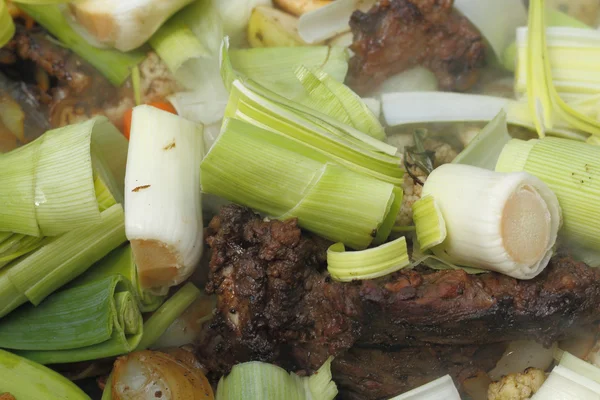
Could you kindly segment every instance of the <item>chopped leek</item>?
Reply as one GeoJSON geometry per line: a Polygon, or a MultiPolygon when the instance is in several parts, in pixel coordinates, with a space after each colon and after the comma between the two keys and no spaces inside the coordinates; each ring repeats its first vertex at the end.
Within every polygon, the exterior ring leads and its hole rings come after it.
{"type": "Polygon", "coordinates": [[[353,12],[358,9],[365,11],[375,4],[375,0],[336,0],[325,6],[306,13],[301,16],[298,24],[298,32],[301,38],[308,43],[316,43],[334,37],[339,34],[350,30],[349,24],[350,18],[353,12]]]}
{"type": "Polygon", "coordinates": [[[319,68],[338,82],[343,82],[346,76],[348,68],[348,53],[343,47],[310,46],[297,48],[289,47],[242,49],[229,51],[229,57],[234,70],[247,77],[254,80],[269,89],[291,99],[296,99],[304,94],[304,88],[297,82],[295,71],[300,66],[304,66],[310,69],[319,68]]]}
{"type": "Polygon", "coordinates": [[[311,157],[317,157],[341,164],[357,172],[364,173],[385,181],[400,185],[402,181],[403,172],[399,167],[402,160],[396,156],[397,149],[365,134],[328,116],[305,106],[281,97],[250,81],[243,83],[238,80],[233,83],[230,98],[225,117],[234,117],[254,124],[293,139],[316,150],[319,154],[307,155],[311,157]]]}
{"type": "Polygon", "coordinates": [[[0,241],[0,269],[12,261],[37,249],[43,245],[46,239],[44,237],[28,236],[20,234],[13,234],[8,232],[10,236],[4,240],[0,241]]]}
{"type": "Polygon", "coordinates": [[[171,297],[157,310],[152,315],[144,324],[143,335],[135,350],[138,351],[147,349],[154,344],[177,318],[202,294],[193,284],[188,282],[171,297]]]}
{"type": "MultiPolygon", "coordinates": [[[[334,241],[340,241],[354,248],[366,248],[373,240],[390,211],[395,197],[393,185],[346,169],[334,164],[309,147],[284,136],[235,119],[226,119],[221,134],[203,161],[201,178],[203,191],[250,207],[278,218],[299,218],[299,225],[334,241]]],[[[387,237],[392,229],[389,225],[389,231],[382,236],[387,237]]]]}
{"type": "MultiPolygon", "coordinates": [[[[68,126],[50,131],[26,146],[0,156],[0,230],[26,234],[33,236],[55,236],[99,221],[101,209],[97,196],[93,173],[94,166],[101,176],[102,182],[106,184],[113,182],[112,169],[96,155],[107,149],[110,136],[123,137],[118,130],[104,118],[96,118],[80,124],[68,126]]],[[[119,196],[118,189],[114,188],[115,196],[119,196]]]]}
{"type": "Polygon", "coordinates": [[[169,286],[177,285],[189,277],[199,262],[203,248],[202,242],[203,228],[201,204],[200,168],[203,152],[202,126],[183,118],[150,106],[137,106],[133,112],[126,180],[126,230],[139,271],[141,287],[163,294],[169,286]]]}
{"type": "Polygon", "coordinates": [[[575,245],[588,248],[596,251],[600,250],[600,225],[595,221],[600,221],[600,205],[598,201],[600,190],[600,147],[569,140],[554,138],[544,138],[546,139],[525,141],[512,139],[503,150],[495,170],[502,172],[525,171],[537,177],[547,184],[557,196],[563,211],[564,225],[561,234],[575,245]]]}
{"type": "Polygon", "coordinates": [[[561,352],[559,360],[559,365],[569,369],[595,382],[600,384],[600,369],[594,365],[579,358],[567,352],[561,352]]]}
{"type": "Polygon", "coordinates": [[[122,277],[117,275],[52,294],[38,306],[28,305],[20,308],[3,319],[0,325],[0,347],[16,350],[18,354],[42,364],[76,362],[119,355],[133,350],[141,340],[143,328],[142,316],[128,282],[122,277]]]}
{"type": "Polygon", "coordinates": [[[316,110],[322,112],[375,138],[382,140],[386,138],[383,126],[358,95],[342,83],[338,82],[327,74],[321,70],[311,70],[301,65],[296,71],[296,75],[309,95],[311,100],[303,103],[316,110]]]}
{"type": "Polygon", "coordinates": [[[561,365],[557,365],[553,370],[543,385],[532,398],[532,400],[562,400],[566,399],[589,400],[600,400],[600,384],[576,372],[561,365]]]}
{"type": "Polygon", "coordinates": [[[101,260],[91,267],[81,276],[71,283],[71,286],[77,286],[89,283],[115,275],[121,275],[129,281],[132,287],[140,308],[141,312],[151,312],[156,310],[163,302],[165,296],[157,296],[142,288],[139,280],[137,266],[135,263],[130,245],[127,244],[114,250],[101,260]]]}
{"type": "Polygon", "coordinates": [[[524,4],[521,0],[505,0],[501,1],[493,0],[456,0],[453,5],[458,11],[468,18],[471,23],[476,26],[489,44],[495,54],[497,59],[500,59],[506,49],[514,39],[515,35],[515,30],[519,27],[525,25],[527,20],[527,11],[524,4]]]}
{"type": "Polygon", "coordinates": [[[311,377],[300,377],[293,373],[289,373],[277,366],[260,362],[248,362],[236,365],[232,369],[231,373],[227,376],[222,378],[219,382],[216,394],[216,398],[220,400],[251,400],[274,399],[301,400],[333,400],[338,392],[336,385],[332,380],[331,367],[332,358],[329,358],[311,377]]]}
{"type": "Polygon", "coordinates": [[[328,271],[333,279],[344,282],[359,280],[373,279],[393,273],[409,265],[410,264],[405,236],[400,238],[377,247],[365,250],[352,252],[346,252],[343,243],[337,243],[329,247],[327,254],[328,271]]]}
{"type": "Polygon", "coordinates": [[[65,46],[80,56],[91,64],[115,86],[121,86],[127,79],[130,75],[132,68],[137,65],[145,58],[145,52],[139,51],[124,53],[114,50],[96,48],[89,44],[70,27],[58,6],[54,5],[42,5],[24,4],[22,3],[18,6],[53,35],[65,46]]]}
{"type": "Polygon", "coordinates": [[[298,18],[287,13],[279,9],[267,6],[260,6],[253,9],[248,22],[247,36],[247,40],[251,47],[257,48],[266,47],[288,47],[305,46],[308,44],[298,35],[298,18]]]}
{"type": "Polygon", "coordinates": [[[416,233],[421,251],[426,251],[433,247],[443,243],[447,235],[446,225],[442,213],[433,196],[427,195],[412,204],[413,214],[413,218],[416,228],[416,233]]]}
{"type": "Polygon", "coordinates": [[[390,93],[403,92],[419,92],[424,91],[429,92],[438,90],[438,79],[431,71],[423,67],[419,66],[395,75],[385,80],[376,93],[379,95],[390,93]]]}
{"type": "Polygon", "coordinates": [[[587,143],[592,145],[599,146],[600,146],[600,137],[598,136],[591,136],[587,139],[587,143]]]}
{"type": "Polygon", "coordinates": [[[0,48],[4,47],[12,38],[15,32],[15,26],[13,22],[12,17],[9,12],[8,7],[6,1],[0,1],[0,48]]]}
{"type": "Polygon", "coordinates": [[[507,125],[506,113],[502,110],[495,118],[482,129],[479,133],[452,162],[458,164],[470,165],[487,169],[494,170],[499,157],[504,147],[511,139],[511,137],[508,132],[507,125]]]}
{"type": "Polygon", "coordinates": [[[126,241],[123,210],[121,205],[117,204],[101,213],[100,221],[85,227],[79,228],[51,240],[41,248],[7,266],[0,270],[0,317],[4,316],[22,304],[28,301],[36,305],[40,304],[42,300],[62,286],[83,273],[94,263],[101,259],[111,251],[126,241]]]}
{"type": "Polygon", "coordinates": [[[434,270],[462,270],[471,275],[486,273],[489,271],[476,268],[461,266],[435,256],[429,251],[421,251],[418,239],[414,236],[411,257],[411,263],[408,268],[413,268],[422,264],[434,270]]]}
{"type": "Polygon", "coordinates": [[[90,397],[85,394],[78,386],[60,374],[50,369],[29,360],[0,349],[0,390],[11,394],[18,399],[70,400],[90,400],[90,397]]]}
{"type": "Polygon", "coordinates": [[[460,400],[461,398],[456,387],[453,382],[452,378],[448,375],[427,384],[395,397],[389,400],[428,400],[432,399],[447,400],[460,400]]]}
{"type": "Polygon", "coordinates": [[[432,249],[435,255],[442,259],[455,264],[495,271],[520,279],[531,279],[543,271],[550,259],[561,222],[561,211],[557,197],[544,182],[527,173],[500,173],[466,165],[446,164],[434,170],[429,176],[422,190],[422,196],[432,195],[440,209],[446,224],[447,236],[443,243],[432,249]]]}

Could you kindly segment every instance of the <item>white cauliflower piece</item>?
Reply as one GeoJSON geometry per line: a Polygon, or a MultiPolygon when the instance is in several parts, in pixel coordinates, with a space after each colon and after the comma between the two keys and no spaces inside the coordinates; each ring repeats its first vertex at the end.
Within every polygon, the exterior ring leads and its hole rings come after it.
{"type": "Polygon", "coordinates": [[[490,384],[488,391],[488,400],[523,400],[530,399],[540,388],[546,379],[546,375],[544,371],[534,368],[529,368],[522,373],[510,374],[504,377],[500,381],[490,384]]]}
{"type": "Polygon", "coordinates": [[[155,52],[149,52],[147,56],[139,66],[140,71],[142,100],[143,103],[148,103],[156,101],[164,101],[166,97],[176,92],[181,91],[181,88],[171,73],[166,65],[155,52]]]}
{"type": "MultiPolygon", "coordinates": [[[[404,181],[402,185],[404,193],[403,202],[396,221],[396,225],[405,226],[409,226],[413,224],[413,216],[412,205],[421,198],[422,190],[422,186],[417,182],[407,173],[404,176],[404,181]]],[[[414,168],[410,171],[424,184],[427,178],[427,177],[421,170],[414,168]]]]}

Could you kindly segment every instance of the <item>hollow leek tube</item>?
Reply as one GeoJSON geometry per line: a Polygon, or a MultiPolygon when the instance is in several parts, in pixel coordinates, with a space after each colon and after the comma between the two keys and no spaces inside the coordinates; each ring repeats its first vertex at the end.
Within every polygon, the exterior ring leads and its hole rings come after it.
{"type": "Polygon", "coordinates": [[[54,371],[27,359],[0,349],[0,390],[11,394],[18,399],[73,400],[90,400],[90,397],[86,395],[83,391],[65,377],[54,371]]]}
{"type": "MultiPolygon", "coordinates": [[[[252,208],[278,218],[298,218],[299,225],[332,240],[341,242],[355,249],[366,248],[378,234],[394,202],[394,186],[365,175],[358,174],[335,164],[328,163],[327,158],[311,150],[311,148],[284,136],[235,119],[229,119],[224,122],[222,133],[203,161],[201,177],[203,191],[221,196],[229,200],[252,208]]],[[[390,231],[392,226],[386,226],[390,231]]]]}
{"type": "Polygon", "coordinates": [[[79,278],[72,282],[71,286],[77,286],[100,280],[113,275],[120,275],[126,278],[130,283],[133,289],[133,293],[135,294],[142,312],[151,312],[156,310],[164,301],[164,296],[157,296],[142,288],[139,281],[137,269],[130,244],[126,244],[119,247],[91,267],[82,275],[79,278]]]}
{"type": "Polygon", "coordinates": [[[58,292],[50,296],[38,306],[26,305],[2,320],[0,327],[0,347],[16,350],[18,354],[42,364],[75,362],[108,357],[126,353],[133,350],[141,340],[143,329],[143,321],[134,295],[128,281],[121,276],[116,275],[95,282],[58,292]]]}
{"type": "Polygon", "coordinates": [[[432,249],[435,255],[454,264],[495,271],[520,279],[530,279],[538,275],[547,265],[552,254],[561,222],[561,211],[557,197],[546,184],[534,176],[524,172],[500,173],[466,165],[446,164],[434,170],[423,187],[422,196],[432,196],[438,206],[446,223],[447,237],[442,243],[432,249]]]}
{"type": "Polygon", "coordinates": [[[273,399],[306,400],[310,399],[319,400],[333,400],[338,392],[336,384],[332,381],[331,364],[333,358],[329,358],[317,372],[309,377],[300,377],[293,373],[289,373],[282,368],[274,365],[260,362],[248,362],[234,366],[230,374],[219,381],[216,396],[219,400],[248,400],[273,399]]]}
{"type": "Polygon", "coordinates": [[[84,272],[94,263],[101,259],[114,249],[126,241],[124,225],[124,216],[122,206],[117,204],[102,213],[99,222],[86,227],[76,229],[56,238],[52,238],[46,245],[25,257],[0,270],[0,317],[4,316],[20,305],[28,301],[36,305],[49,295],[84,272]]]}
{"type": "Polygon", "coordinates": [[[547,184],[557,196],[563,211],[564,225],[561,235],[574,244],[594,250],[600,250],[600,204],[598,200],[600,196],[600,147],[564,139],[550,138],[526,141],[514,139],[505,147],[496,166],[496,170],[502,172],[524,171],[535,176],[547,184]]]}
{"type": "Polygon", "coordinates": [[[99,179],[112,190],[117,199],[119,191],[116,187],[114,175],[109,163],[103,161],[97,154],[108,148],[105,144],[112,143],[110,137],[121,136],[117,129],[104,118],[96,118],[80,124],[72,125],[47,132],[37,140],[12,152],[0,155],[0,230],[35,236],[54,236],[98,222],[100,218],[101,207],[99,203],[94,179],[99,179]],[[99,136],[103,139],[94,139],[99,136]]]}

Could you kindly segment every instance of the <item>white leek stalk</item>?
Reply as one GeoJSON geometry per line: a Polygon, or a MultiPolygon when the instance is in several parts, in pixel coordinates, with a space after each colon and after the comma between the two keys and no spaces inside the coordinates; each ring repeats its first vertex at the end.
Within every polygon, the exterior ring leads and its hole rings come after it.
{"type": "Polygon", "coordinates": [[[427,384],[395,397],[389,400],[459,400],[461,399],[457,389],[453,382],[452,378],[448,375],[427,384]]]}
{"type": "Polygon", "coordinates": [[[501,58],[506,48],[513,42],[515,35],[515,30],[519,27],[527,24],[527,11],[524,4],[521,0],[506,0],[502,1],[492,0],[455,0],[454,7],[468,19],[482,34],[498,59],[501,58]]]}
{"type": "Polygon", "coordinates": [[[169,1],[153,0],[120,1],[116,0],[84,0],[71,3],[70,8],[71,13],[77,22],[83,27],[99,42],[125,52],[132,50],[144,44],[158,29],[164,22],[176,12],[194,0],[173,0],[169,1]]]}
{"type": "Polygon", "coordinates": [[[563,212],[564,225],[560,235],[577,247],[583,247],[596,251],[600,250],[600,219],[600,204],[597,197],[600,192],[600,147],[565,139],[551,138],[526,141],[514,139],[505,147],[498,161],[496,170],[502,172],[525,171],[535,176],[547,184],[557,196],[563,212]]]}
{"type": "Polygon", "coordinates": [[[556,196],[547,185],[537,178],[527,173],[498,173],[471,166],[454,164],[446,164],[434,170],[423,187],[423,196],[431,195],[439,207],[446,222],[447,236],[443,243],[433,248],[433,252],[439,257],[455,264],[495,271],[520,279],[530,279],[538,275],[547,265],[553,252],[553,248],[561,222],[561,210],[556,196]]]}
{"type": "Polygon", "coordinates": [[[159,292],[180,283],[190,276],[200,259],[203,247],[202,240],[203,230],[201,206],[200,177],[200,164],[203,153],[202,127],[185,119],[149,106],[137,106],[133,113],[125,186],[126,235],[130,242],[139,271],[141,287],[154,289],[159,292]]]}
{"type": "Polygon", "coordinates": [[[346,252],[343,243],[337,243],[329,247],[327,254],[328,271],[331,275],[333,279],[344,282],[349,282],[355,280],[373,279],[393,273],[409,265],[410,264],[405,236],[395,240],[377,247],[365,250],[353,252],[346,252]]]}
{"type": "Polygon", "coordinates": [[[433,247],[443,243],[447,236],[446,224],[439,206],[432,195],[427,195],[412,204],[413,213],[413,218],[415,225],[417,238],[419,242],[420,251],[426,251],[433,247]]]}
{"type": "Polygon", "coordinates": [[[558,352],[560,356],[558,361],[560,366],[567,368],[599,384],[600,384],[600,368],[573,355],[567,352],[558,352]]]}
{"type": "Polygon", "coordinates": [[[303,14],[300,18],[298,26],[298,31],[301,38],[308,43],[316,43],[333,37],[339,34],[350,30],[349,23],[350,17],[354,11],[359,9],[365,11],[375,4],[375,0],[336,0],[325,6],[303,14]]]}
{"type": "Polygon", "coordinates": [[[400,92],[419,92],[423,91],[428,92],[434,92],[438,90],[438,81],[436,76],[429,70],[423,67],[419,66],[387,78],[374,95],[378,97],[384,94],[400,92]]]}
{"type": "MultiPolygon", "coordinates": [[[[212,0],[213,6],[216,10],[222,21],[224,34],[231,37],[233,44],[237,46],[245,44],[246,31],[254,9],[260,6],[272,6],[272,0],[212,0]]],[[[220,44],[222,36],[218,38],[220,44]]]]}
{"type": "Polygon", "coordinates": [[[216,398],[220,400],[252,400],[275,399],[298,400],[333,400],[338,392],[336,385],[332,380],[331,369],[331,363],[333,358],[329,358],[316,373],[309,377],[300,377],[293,373],[289,373],[277,366],[260,362],[248,362],[234,366],[230,374],[219,381],[216,398]]]}
{"type": "Polygon", "coordinates": [[[572,370],[558,364],[554,369],[540,389],[532,398],[532,400],[600,400],[600,384],[579,374],[572,370]]]}

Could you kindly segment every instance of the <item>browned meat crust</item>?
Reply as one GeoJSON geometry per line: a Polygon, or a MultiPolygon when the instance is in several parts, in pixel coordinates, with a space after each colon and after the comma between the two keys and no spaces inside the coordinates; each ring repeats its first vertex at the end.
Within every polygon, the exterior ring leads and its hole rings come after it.
{"type": "Polygon", "coordinates": [[[9,393],[3,393],[1,394],[0,395],[0,400],[16,400],[14,396],[13,396],[9,393]]]}
{"type": "MultiPolygon", "coordinates": [[[[337,361],[335,371],[348,371],[345,357],[359,357],[358,348],[400,351],[396,357],[387,355],[393,364],[410,352],[406,347],[421,347],[443,352],[460,345],[475,351],[477,346],[529,338],[550,343],[581,329],[589,329],[597,321],[600,308],[600,271],[565,258],[555,258],[543,274],[531,281],[520,281],[495,273],[472,276],[460,271],[407,270],[377,280],[343,283],[333,282],[325,271],[327,242],[301,232],[295,221],[265,221],[247,209],[237,206],[227,206],[211,221],[206,240],[212,249],[208,292],[218,294],[218,308],[215,318],[199,339],[198,355],[212,372],[223,373],[236,363],[251,360],[275,361],[292,370],[314,371],[329,355],[341,355],[350,348],[356,349],[337,361]]],[[[436,368],[424,368],[430,372],[409,380],[401,366],[391,369],[387,379],[396,382],[395,388],[401,391],[435,374],[461,374],[464,368],[453,369],[441,362],[436,368]]],[[[386,383],[382,392],[388,393],[391,386],[386,383]]],[[[376,359],[375,352],[367,356],[376,359]]]]}
{"type": "Polygon", "coordinates": [[[354,42],[351,48],[355,54],[351,60],[348,82],[353,89],[362,94],[374,89],[388,77],[420,64],[431,70],[438,78],[440,87],[446,90],[465,91],[474,85],[479,77],[481,68],[485,66],[486,50],[481,34],[467,19],[453,10],[453,0],[380,0],[372,9],[365,13],[357,11],[353,14],[350,23],[354,36],[354,42]]]}

